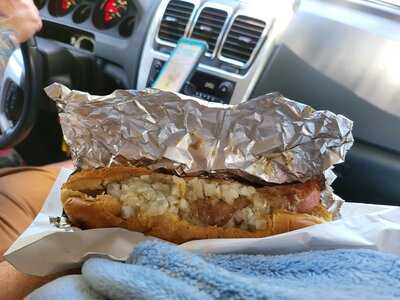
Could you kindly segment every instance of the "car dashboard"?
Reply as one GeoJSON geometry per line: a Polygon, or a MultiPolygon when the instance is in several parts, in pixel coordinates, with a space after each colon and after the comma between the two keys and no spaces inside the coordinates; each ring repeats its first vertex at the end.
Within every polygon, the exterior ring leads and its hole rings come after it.
{"type": "MultiPolygon", "coordinates": [[[[328,110],[345,115],[354,121],[355,144],[346,159],[346,163],[334,169],[339,178],[335,181],[335,191],[349,201],[399,205],[400,151],[399,127],[400,123],[400,106],[397,97],[400,91],[398,80],[400,41],[399,7],[385,4],[381,1],[353,0],[277,0],[273,1],[245,0],[80,0],[36,0],[44,25],[38,39],[51,40],[71,50],[91,55],[114,78],[118,78],[117,88],[142,89],[151,86],[181,37],[201,39],[208,43],[209,49],[200,62],[192,76],[182,89],[182,93],[214,102],[236,104],[267,93],[278,91],[287,97],[308,104],[317,109],[328,110]]],[[[90,81],[97,81],[96,72],[92,72],[90,81]]]]}
{"type": "Polygon", "coordinates": [[[256,1],[221,0],[172,0],[152,1],[136,0],[132,1],[122,0],[81,1],[75,0],[38,0],[37,4],[44,22],[44,27],[39,36],[68,44],[73,47],[92,52],[96,55],[118,65],[124,69],[127,75],[127,87],[141,89],[151,86],[180,37],[189,37],[203,40],[208,43],[209,49],[199,64],[191,79],[184,85],[181,92],[187,95],[199,97],[209,101],[235,104],[248,99],[259,77],[276,47],[276,41],[289,23],[294,13],[297,2],[289,0],[264,2],[261,11],[256,1]]]}

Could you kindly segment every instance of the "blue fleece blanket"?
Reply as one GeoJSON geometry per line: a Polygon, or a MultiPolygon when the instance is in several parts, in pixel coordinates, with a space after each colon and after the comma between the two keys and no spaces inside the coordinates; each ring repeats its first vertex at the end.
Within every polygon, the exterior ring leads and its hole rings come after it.
{"type": "Polygon", "coordinates": [[[126,263],[122,263],[100,258],[89,259],[82,267],[82,275],[67,276],[56,280],[37,290],[29,296],[28,300],[40,300],[75,299],[79,300],[98,299],[250,299],[396,299],[400,299],[400,256],[369,250],[357,249],[317,251],[277,256],[251,255],[197,255],[183,250],[171,244],[158,241],[146,241],[137,246],[126,263]]]}

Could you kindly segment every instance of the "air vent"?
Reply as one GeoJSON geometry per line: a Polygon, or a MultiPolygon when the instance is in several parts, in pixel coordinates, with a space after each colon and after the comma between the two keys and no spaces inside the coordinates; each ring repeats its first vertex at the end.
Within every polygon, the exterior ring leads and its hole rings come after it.
{"type": "Polygon", "coordinates": [[[172,0],[168,5],[164,14],[159,30],[158,37],[162,40],[170,42],[175,43],[184,35],[186,27],[188,23],[194,8],[194,4],[188,2],[176,0],[172,0]]]}
{"type": "Polygon", "coordinates": [[[264,21],[241,15],[236,17],[230,29],[222,48],[221,54],[223,57],[232,59],[239,62],[241,65],[245,65],[251,57],[261,37],[266,25],[264,21]]]}
{"type": "Polygon", "coordinates": [[[191,36],[193,38],[199,39],[203,40],[207,42],[209,47],[207,53],[211,54],[214,50],[219,37],[223,26],[227,18],[227,12],[219,9],[209,7],[205,7],[201,12],[197,20],[191,36]]]}

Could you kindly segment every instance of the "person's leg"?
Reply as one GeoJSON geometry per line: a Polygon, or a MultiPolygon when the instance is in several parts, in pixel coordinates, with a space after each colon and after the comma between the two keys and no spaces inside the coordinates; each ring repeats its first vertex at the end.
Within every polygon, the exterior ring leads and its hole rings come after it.
{"type": "Polygon", "coordinates": [[[23,231],[30,225],[34,218],[41,208],[53,184],[61,166],[72,166],[66,163],[53,165],[43,168],[31,168],[27,167],[4,169],[0,169],[0,262],[3,260],[2,255],[23,231]]]}
{"type": "Polygon", "coordinates": [[[30,224],[40,209],[54,181],[56,176],[53,172],[39,168],[25,168],[16,168],[0,170],[0,262],[3,254],[16,239],[30,224]]]}
{"type": "Polygon", "coordinates": [[[0,169],[0,299],[21,299],[34,290],[49,281],[59,276],[61,274],[44,277],[39,277],[26,275],[19,272],[7,262],[3,260],[3,254],[8,248],[17,238],[30,224],[41,208],[47,196],[61,167],[72,167],[70,162],[52,165],[42,168],[18,168],[0,169]]]}
{"type": "Polygon", "coordinates": [[[21,300],[33,291],[48,282],[54,279],[64,275],[71,274],[78,274],[80,270],[73,270],[58,274],[43,277],[33,276],[27,275],[17,271],[14,267],[4,260],[3,262],[0,262],[0,300],[6,299],[21,300]]]}

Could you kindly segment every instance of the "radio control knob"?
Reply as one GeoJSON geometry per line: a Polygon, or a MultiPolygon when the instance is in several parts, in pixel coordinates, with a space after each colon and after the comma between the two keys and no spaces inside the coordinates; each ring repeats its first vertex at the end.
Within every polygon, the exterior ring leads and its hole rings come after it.
{"type": "Polygon", "coordinates": [[[234,87],[233,83],[228,81],[223,81],[218,87],[218,91],[221,96],[227,96],[232,94],[234,89],[234,87]]]}
{"type": "Polygon", "coordinates": [[[188,83],[185,84],[183,88],[183,94],[190,96],[194,96],[196,92],[196,87],[192,84],[188,82],[188,83]]]}

